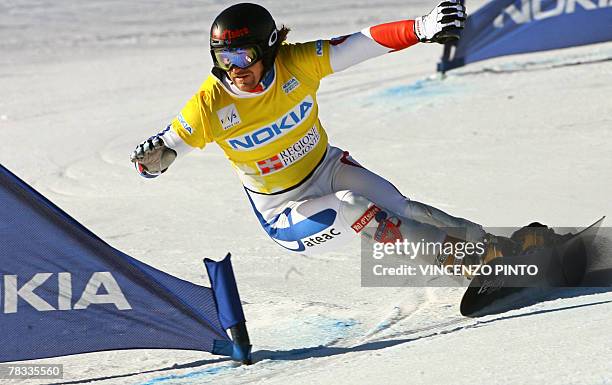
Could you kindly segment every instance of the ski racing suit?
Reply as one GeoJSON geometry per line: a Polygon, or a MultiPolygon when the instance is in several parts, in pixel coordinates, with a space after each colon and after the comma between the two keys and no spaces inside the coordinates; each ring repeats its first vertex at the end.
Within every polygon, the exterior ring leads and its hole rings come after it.
{"type": "MultiPolygon", "coordinates": [[[[157,136],[180,156],[195,148],[201,149],[213,142],[220,146],[238,174],[256,216],[266,233],[278,244],[290,251],[310,255],[337,249],[359,234],[378,241],[387,242],[400,237],[441,243],[450,234],[446,227],[463,229],[460,238],[469,241],[480,241],[485,233],[481,226],[460,218],[453,217],[435,208],[406,198],[387,180],[362,166],[345,151],[329,144],[327,134],[320,121],[316,94],[322,78],[373,57],[406,48],[419,42],[413,31],[413,19],[370,27],[353,34],[332,39],[293,44],[283,43],[273,66],[264,76],[256,92],[242,92],[225,76],[220,78],[211,74],[166,129],[157,136]]],[[[154,176],[140,169],[142,176],[154,176]]]]}

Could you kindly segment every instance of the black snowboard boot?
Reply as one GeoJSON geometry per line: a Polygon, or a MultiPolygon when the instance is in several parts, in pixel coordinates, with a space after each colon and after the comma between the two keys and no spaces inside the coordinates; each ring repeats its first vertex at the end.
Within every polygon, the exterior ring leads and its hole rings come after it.
{"type": "Polygon", "coordinates": [[[538,222],[534,222],[514,232],[511,237],[513,241],[520,245],[520,253],[527,254],[534,249],[545,246],[553,246],[567,239],[573,235],[570,233],[562,235],[554,233],[554,230],[538,222]]]}
{"type": "Polygon", "coordinates": [[[487,264],[498,257],[516,255],[521,251],[520,244],[511,238],[486,233],[484,240],[486,247],[485,253],[481,257],[481,264],[487,264]]]}
{"type": "Polygon", "coordinates": [[[513,233],[510,238],[486,233],[484,241],[487,247],[485,253],[481,257],[481,262],[486,264],[498,257],[523,254],[528,254],[540,247],[552,246],[563,241],[572,236],[570,234],[560,235],[555,233],[554,230],[538,222],[534,222],[521,228],[513,233]]]}

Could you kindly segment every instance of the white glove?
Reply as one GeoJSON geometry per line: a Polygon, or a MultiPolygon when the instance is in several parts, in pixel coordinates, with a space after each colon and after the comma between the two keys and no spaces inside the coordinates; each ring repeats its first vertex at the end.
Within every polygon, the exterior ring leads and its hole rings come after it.
{"type": "Polygon", "coordinates": [[[455,40],[459,38],[459,30],[464,28],[464,24],[466,17],[465,6],[457,0],[445,0],[438,4],[429,14],[416,19],[414,25],[414,31],[421,42],[436,42],[442,44],[450,40],[455,40]]]}
{"type": "Polygon", "coordinates": [[[158,136],[154,136],[144,141],[135,148],[130,157],[131,162],[135,163],[137,170],[142,174],[152,175],[164,173],[172,162],[176,159],[177,155],[176,151],[167,147],[162,139],[158,136]]]}

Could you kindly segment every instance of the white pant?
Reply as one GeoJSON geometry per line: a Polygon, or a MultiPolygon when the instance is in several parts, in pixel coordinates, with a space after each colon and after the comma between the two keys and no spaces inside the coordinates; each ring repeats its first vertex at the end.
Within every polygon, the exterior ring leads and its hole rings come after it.
{"type": "Polygon", "coordinates": [[[392,241],[396,238],[421,239],[437,242],[441,241],[448,235],[474,242],[481,240],[484,235],[482,227],[464,219],[453,217],[433,207],[406,198],[387,180],[363,167],[339,148],[328,146],[325,157],[310,177],[298,186],[284,192],[269,195],[258,193],[245,189],[258,219],[269,236],[280,245],[291,251],[311,255],[336,249],[360,233],[380,241],[392,241]]]}

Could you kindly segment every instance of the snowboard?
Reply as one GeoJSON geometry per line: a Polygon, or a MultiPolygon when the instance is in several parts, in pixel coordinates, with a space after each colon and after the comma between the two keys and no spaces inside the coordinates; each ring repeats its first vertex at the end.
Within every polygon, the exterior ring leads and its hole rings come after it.
{"type": "Polygon", "coordinates": [[[590,248],[605,217],[603,217],[593,224],[556,245],[537,248],[528,254],[497,258],[489,263],[494,270],[497,265],[503,265],[516,268],[527,265],[537,266],[537,273],[520,275],[506,274],[502,271],[504,267],[499,267],[500,273],[486,276],[482,275],[474,276],[462,298],[460,305],[460,313],[464,316],[474,317],[493,313],[489,308],[503,304],[508,311],[508,305],[520,303],[525,297],[526,288],[542,289],[558,287],[571,287],[580,285],[585,275],[589,257],[591,255],[590,248]]]}

